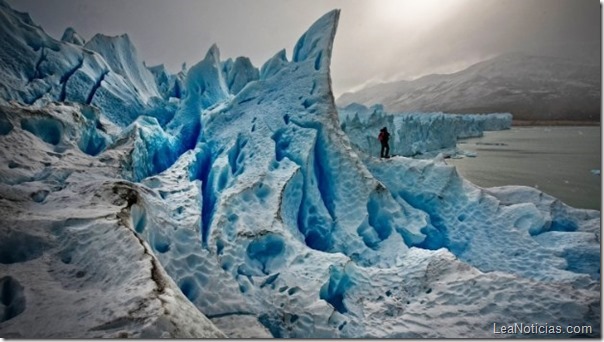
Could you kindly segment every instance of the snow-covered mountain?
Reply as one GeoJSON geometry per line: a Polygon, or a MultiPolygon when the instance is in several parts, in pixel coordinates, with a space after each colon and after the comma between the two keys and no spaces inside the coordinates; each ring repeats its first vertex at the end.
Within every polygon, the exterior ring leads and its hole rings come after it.
{"type": "Polygon", "coordinates": [[[258,69],[243,58],[221,62],[219,49],[212,45],[204,59],[186,71],[186,77],[169,78],[161,68],[147,69],[137,58],[132,43],[123,37],[99,39],[95,52],[72,41],[60,42],[49,37],[25,15],[14,11],[0,0],[0,86],[0,226],[0,337],[8,337],[310,337],[494,337],[493,326],[519,323],[566,327],[579,324],[592,328],[581,332],[545,330],[545,336],[600,336],[600,211],[575,209],[533,188],[517,187],[482,189],[466,181],[441,159],[420,160],[398,157],[386,161],[358,154],[340,127],[329,75],[332,46],[340,13],[336,9],[324,15],[303,34],[294,47],[290,61],[282,50],[258,69]],[[178,83],[178,96],[169,96],[178,83]]]}
{"type": "Polygon", "coordinates": [[[583,61],[545,56],[536,56],[519,53],[509,53],[476,64],[466,69],[453,74],[433,75],[426,76],[413,81],[401,81],[376,85],[353,93],[346,93],[339,97],[337,103],[342,107],[354,102],[366,105],[382,104],[389,112],[427,112],[440,111],[452,113],[478,113],[509,112],[513,114],[515,120],[561,120],[600,121],[601,68],[599,64],[590,64],[583,61]]]}

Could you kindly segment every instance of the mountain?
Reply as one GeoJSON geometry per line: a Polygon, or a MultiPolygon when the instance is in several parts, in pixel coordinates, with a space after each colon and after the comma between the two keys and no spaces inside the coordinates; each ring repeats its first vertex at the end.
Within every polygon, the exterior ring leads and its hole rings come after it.
{"type": "Polygon", "coordinates": [[[600,117],[601,67],[597,64],[590,64],[576,60],[553,57],[528,55],[520,53],[509,53],[476,64],[464,70],[451,74],[426,76],[413,81],[401,81],[376,85],[356,92],[343,94],[338,100],[338,105],[343,106],[355,102],[367,105],[382,104],[390,112],[407,112],[416,111],[425,112],[440,111],[452,113],[474,113],[511,112],[516,120],[558,120],[599,121],[600,117]]]}
{"type": "Polygon", "coordinates": [[[359,154],[341,129],[331,87],[330,63],[340,12],[334,9],[315,21],[294,45],[291,61],[280,51],[258,69],[245,58],[222,62],[217,45],[209,48],[205,58],[187,70],[182,83],[167,76],[160,66],[149,71],[135,54],[134,44],[123,36],[96,39],[95,51],[73,43],[53,40],[27,16],[12,10],[0,0],[0,71],[9,78],[0,81],[0,336],[10,338],[140,338],[307,337],[322,338],[493,337],[493,322],[547,322],[551,327],[581,324],[592,328],[581,332],[546,330],[544,337],[600,337],[600,211],[575,209],[536,189],[516,186],[484,189],[469,183],[441,159],[417,160],[401,157],[383,160],[359,154]],[[77,73],[80,87],[69,86],[77,73]],[[143,111],[133,112],[131,104],[139,103],[143,111]],[[59,96],[66,83],[66,97],[59,96]]]}

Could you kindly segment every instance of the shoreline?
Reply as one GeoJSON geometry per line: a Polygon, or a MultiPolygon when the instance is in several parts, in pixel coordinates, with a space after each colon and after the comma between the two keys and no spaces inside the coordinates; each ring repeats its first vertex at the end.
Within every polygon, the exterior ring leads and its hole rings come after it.
{"type": "Polygon", "coordinates": [[[509,185],[518,185],[536,188],[575,208],[597,210],[602,211],[601,186],[601,176],[596,174],[592,170],[601,170],[601,127],[575,126],[527,126],[525,127],[512,127],[512,130],[487,132],[481,137],[469,140],[458,141],[458,149],[476,154],[476,158],[447,159],[447,164],[455,166],[459,174],[472,183],[485,188],[509,185]]]}
{"type": "Polygon", "coordinates": [[[512,120],[512,127],[517,127],[540,126],[579,126],[596,127],[602,124],[598,121],[583,121],[561,120],[541,121],[535,120],[512,120]]]}

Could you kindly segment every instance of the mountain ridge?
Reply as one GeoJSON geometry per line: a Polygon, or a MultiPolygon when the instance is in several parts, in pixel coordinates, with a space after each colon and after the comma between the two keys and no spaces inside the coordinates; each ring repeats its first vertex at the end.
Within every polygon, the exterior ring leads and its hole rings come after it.
{"type": "Polygon", "coordinates": [[[519,52],[511,52],[477,63],[463,70],[450,74],[432,74],[410,81],[397,81],[375,85],[356,92],[343,94],[337,100],[338,106],[345,106],[355,101],[368,106],[375,104],[383,104],[386,109],[393,112],[420,111],[424,112],[439,111],[461,113],[511,112],[516,120],[534,120],[541,121],[558,120],[599,121],[600,113],[600,65],[559,57],[531,55],[519,52]]]}

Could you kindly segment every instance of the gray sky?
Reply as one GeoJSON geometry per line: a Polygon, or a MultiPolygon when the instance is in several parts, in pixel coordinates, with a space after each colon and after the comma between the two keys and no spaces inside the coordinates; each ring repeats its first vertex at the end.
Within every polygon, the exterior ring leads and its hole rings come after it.
{"type": "Polygon", "coordinates": [[[280,49],[286,48],[289,59],[293,47],[299,36],[320,16],[334,8],[342,9],[332,60],[332,78],[335,95],[373,83],[415,78],[431,73],[448,73],[460,70],[474,63],[502,53],[521,50],[541,54],[589,58],[596,63],[600,61],[600,2],[594,0],[270,0],[8,0],[13,8],[26,12],[53,37],[60,38],[65,28],[71,26],[88,41],[96,32],[111,35],[127,33],[148,65],[163,63],[173,72],[179,71],[182,62],[192,65],[200,60],[213,43],[217,43],[221,51],[221,58],[248,56],[258,68],[280,49]]]}

